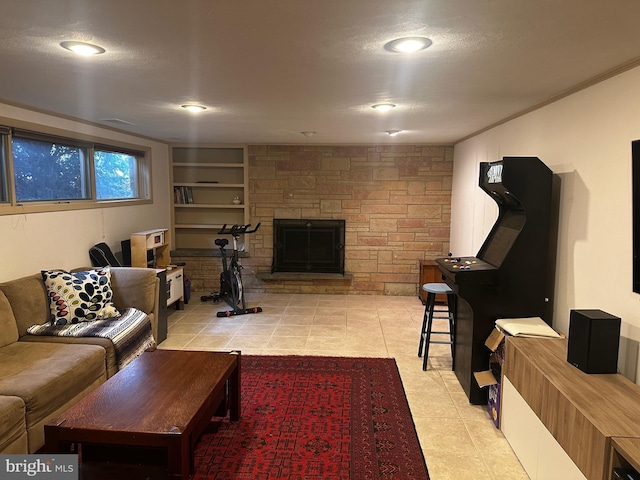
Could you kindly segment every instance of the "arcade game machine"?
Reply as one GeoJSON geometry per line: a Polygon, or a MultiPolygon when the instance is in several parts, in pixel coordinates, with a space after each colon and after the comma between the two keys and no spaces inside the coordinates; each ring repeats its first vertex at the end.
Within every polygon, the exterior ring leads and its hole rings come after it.
{"type": "Polygon", "coordinates": [[[550,169],[536,157],[504,157],[501,161],[481,163],[479,185],[498,205],[499,215],[476,257],[453,257],[437,259],[444,280],[457,294],[454,372],[472,404],[482,404],[487,402],[487,391],[479,387],[472,372],[487,370],[489,352],[483,344],[494,327],[495,320],[499,318],[540,317],[550,325],[552,321],[556,239],[557,181],[550,169]]]}

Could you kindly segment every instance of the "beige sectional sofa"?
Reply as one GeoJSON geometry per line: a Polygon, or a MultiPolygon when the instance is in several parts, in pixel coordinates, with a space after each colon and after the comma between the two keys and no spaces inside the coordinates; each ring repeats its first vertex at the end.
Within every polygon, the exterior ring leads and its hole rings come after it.
{"type": "MultiPolygon", "coordinates": [[[[44,423],[58,415],[118,371],[113,343],[108,338],[88,337],[83,338],[39,336],[27,335],[27,329],[33,324],[44,324],[49,321],[51,315],[47,291],[40,273],[0,284],[0,453],[35,453],[44,443],[44,423]]],[[[151,321],[153,335],[157,340],[157,318],[159,294],[159,282],[153,269],[123,267],[111,267],[111,283],[114,304],[120,311],[132,306],[146,313],[151,321]]]]}

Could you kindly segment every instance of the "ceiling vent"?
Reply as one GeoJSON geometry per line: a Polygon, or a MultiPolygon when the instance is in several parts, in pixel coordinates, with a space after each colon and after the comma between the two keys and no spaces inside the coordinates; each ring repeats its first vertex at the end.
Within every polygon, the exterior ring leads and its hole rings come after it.
{"type": "Polygon", "coordinates": [[[130,122],[121,119],[113,118],[110,118],[106,119],[102,119],[99,121],[103,122],[121,126],[133,126],[134,124],[130,122]]]}

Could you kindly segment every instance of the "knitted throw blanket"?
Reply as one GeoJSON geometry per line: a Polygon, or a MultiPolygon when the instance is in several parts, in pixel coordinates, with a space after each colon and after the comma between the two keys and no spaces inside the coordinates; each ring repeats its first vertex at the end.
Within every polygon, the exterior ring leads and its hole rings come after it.
{"type": "Polygon", "coordinates": [[[44,336],[79,337],[100,337],[110,339],[114,345],[118,369],[122,369],[147,349],[156,346],[152,334],[151,322],[145,313],[134,308],[128,308],[120,316],[111,318],[60,326],[52,325],[48,323],[43,325],[33,325],[27,329],[27,334],[44,336]]]}

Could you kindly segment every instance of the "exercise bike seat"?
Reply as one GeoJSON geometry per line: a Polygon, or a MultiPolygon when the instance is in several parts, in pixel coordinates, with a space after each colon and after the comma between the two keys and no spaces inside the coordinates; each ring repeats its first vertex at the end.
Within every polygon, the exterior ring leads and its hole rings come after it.
{"type": "Polygon", "coordinates": [[[229,242],[229,240],[225,238],[217,238],[219,239],[215,239],[215,245],[217,245],[219,247],[224,248],[229,242]]]}

